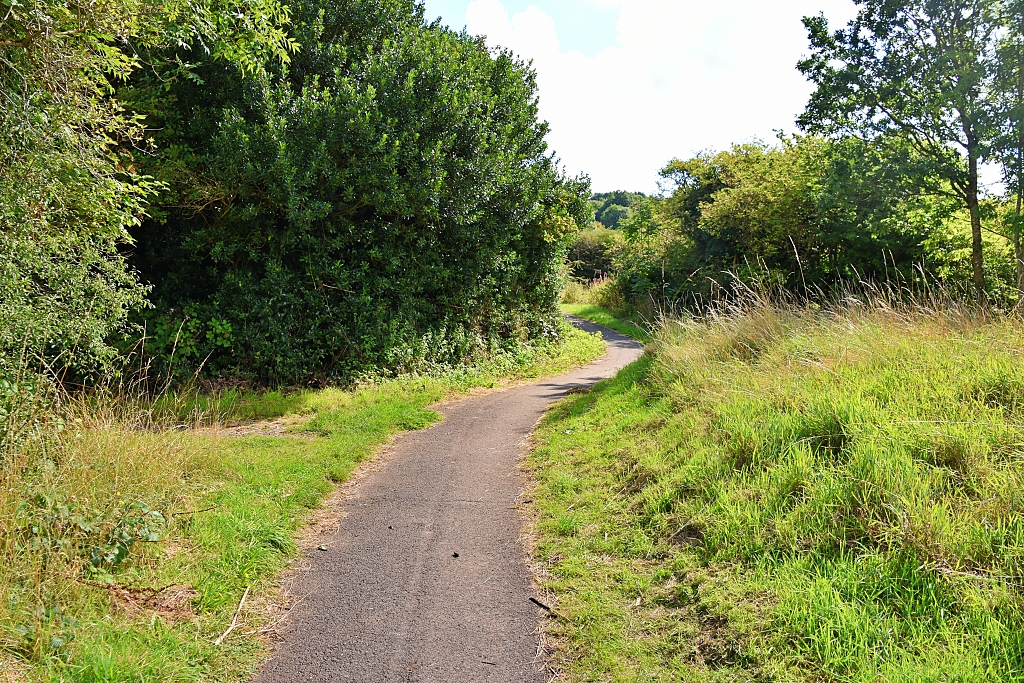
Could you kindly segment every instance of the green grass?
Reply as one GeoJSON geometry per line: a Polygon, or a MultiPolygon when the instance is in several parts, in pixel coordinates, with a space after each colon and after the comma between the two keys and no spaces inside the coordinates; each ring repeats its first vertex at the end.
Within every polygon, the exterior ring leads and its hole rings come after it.
{"type": "Polygon", "coordinates": [[[530,463],[538,479],[538,550],[559,617],[551,621],[558,666],[568,681],[788,681],[984,683],[1024,681],[1024,324],[1018,321],[956,311],[940,313],[859,308],[822,311],[756,306],[713,319],[671,324],[657,334],[655,351],[594,391],[562,402],[544,422],[530,463]]]}
{"type": "MultiPolygon", "coordinates": [[[[268,650],[258,632],[270,618],[264,606],[274,599],[278,575],[297,554],[296,537],[327,494],[395,433],[430,426],[440,417],[429,405],[476,388],[557,373],[588,362],[605,351],[601,338],[566,328],[564,344],[499,357],[485,365],[431,376],[401,378],[348,391],[331,390],[259,395],[228,393],[205,399],[225,418],[294,416],[296,437],[229,437],[206,431],[136,429],[122,407],[82,403],[77,423],[40,451],[25,450],[4,462],[0,514],[6,531],[3,538],[4,566],[0,568],[0,673],[6,660],[29,665],[26,680],[98,682],[247,681],[268,650]],[[119,529],[137,537],[120,564],[88,562],[90,548],[107,544],[119,529]],[[176,612],[144,604],[141,589],[169,586],[196,591],[176,612]],[[226,630],[246,588],[251,594],[240,625],[219,648],[213,642],[226,630]],[[154,536],[143,539],[131,520],[143,516],[154,536]],[[134,594],[134,609],[124,598],[134,594]]],[[[199,399],[175,400],[192,415],[199,399]]]]}
{"type": "Polygon", "coordinates": [[[239,389],[226,389],[210,392],[175,392],[158,398],[152,405],[153,417],[159,422],[206,423],[210,424],[223,423],[236,424],[269,419],[302,412],[307,401],[318,392],[312,390],[272,391],[257,392],[239,389]]]}
{"type": "Polygon", "coordinates": [[[652,341],[652,336],[642,327],[630,321],[618,317],[610,310],[601,306],[593,304],[563,304],[559,305],[563,313],[582,318],[601,325],[645,343],[652,341]]]}

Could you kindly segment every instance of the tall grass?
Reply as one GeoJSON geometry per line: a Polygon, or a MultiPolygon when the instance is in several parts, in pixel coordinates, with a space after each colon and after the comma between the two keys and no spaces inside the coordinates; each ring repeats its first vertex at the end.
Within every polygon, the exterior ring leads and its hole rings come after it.
{"type": "Polygon", "coordinates": [[[562,664],[575,680],[1024,681],[1024,337],[1021,319],[932,290],[913,297],[889,290],[867,289],[813,305],[751,293],[717,302],[702,315],[664,321],[654,345],[655,353],[591,396],[576,398],[561,407],[544,427],[535,461],[544,502],[540,550],[551,574],[550,587],[561,599],[562,664]]]}
{"type": "Polygon", "coordinates": [[[10,383],[2,422],[4,437],[0,445],[0,567],[0,648],[31,662],[60,652],[70,643],[73,618],[63,607],[80,602],[92,584],[111,585],[114,572],[130,583],[133,575],[150,561],[158,548],[148,546],[167,534],[174,522],[167,512],[182,508],[195,494],[193,479],[201,456],[179,433],[154,429],[151,413],[141,412],[109,395],[72,396],[43,381],[10,383]]]}
{"type": "Polygon", "coordinates": [[[615,280],[607,276],[591,282],[571,280],[567,283],[562,293],[561,302],[565,304],[585,304],[599,306],[621,314],[625,313],[629,307],[619,290],[615,280]]]}

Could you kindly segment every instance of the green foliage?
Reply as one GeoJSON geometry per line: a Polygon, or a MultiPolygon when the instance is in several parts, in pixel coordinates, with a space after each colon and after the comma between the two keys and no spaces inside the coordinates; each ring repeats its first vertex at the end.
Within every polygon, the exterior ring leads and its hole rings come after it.
{"type": "Polygon", "coordinates": [[[110,144],[112,137],[131,134],[132,124],[105,95],[106,74],[123,77],[132,67],[131,58],[117,50],[103,50],[104,36],[124,40],[130,36],[132,20],[127,8],[114,4],[94,11],[85,5],[41,1],[0,5],[0,92],[0,194],[0,365],[0,373],[11,375],[23,352],[36,356],[51,347],[87,358],[105,355],[107,334],[124,323],[128,310],[141,304],[141,291],[124,266],[116,246],[126,239],[126,229],[139,211],[146,189],[124,172],[110,144]]]}
{"type": "Polygon", "coordinates": [[[597,227],[582,231],[577,235],[569,251],[568,257],[571,275],[575,278],[586,280],[594,280],[610,274],[613,270],[613,259],[622,241],[621,235],[616,231],[602,227],[597,227]]]}
{"type": "Polygon", "coordinates": [[[130,242],[128,229],[138,223],[156,186],[138,171],[128,150],[142,141],[142,123],[113,99],[110,86],[128,77],[142,65],[135,49],[164,44],[202,44],[205,57],[248,64],[269,54],[285,55],[281,26],[288,14],[273,0],[254,3],[235,0],[194,2],[125,0],[101,3],[36,0],[14,2],[2,0],[0,4],[0,185],[0,351],[0,375],[11,374],[24,356],[88,371],[111,357],[110,335],[124,329],[130,311],[142,308],[144,291],[126,264],[120,248],[130,242]]]}
{"type": "Polygon", "coordinates": [[[155,542],[160,540],[167,523],[161,511],[151,509],[143,502],[125,504],[108,510],[92,508],[74,501],[57,499],[52,493],[45,492],[39,494],[19,510],[15,522],[15,527],[9,530],[27,551],[52,556],[54,562],[73,563],[77,560],[86,560],[91,577],[111,581],[110,571],[125,562],[135,542],[155,542]]]}
{"type": "Polygon", "coordinates": [[[573,280],[569,281],[563,291],[561,302],[564,311],[564,305],[593,305],[607,310],[613,314],[625,318],[635,318],[634,322],[642,321],[639,316],[634,315],[636,312],[622,296],[616,281],[610,278],[604,278],[599,280],[588,282],[573,280]]]}
{"type": "Polygon", "coordinates": [[[857,295],[857,303],[794,308],[742,301],[703,318],[668,321],[645,358],[590,394],[563,402],[543,424],[530,464],[538,479],[538,552],[558,618],[549,627],[559,642],[555,662],[566,681],[715,681],[976,682],[1024,680],[1020,629],[1024,619],[1019,571],[1024,535],[1020,488],[1024,472],[1021,456],[1022,322],[931,300],[914,309],[857,295]]]}
{"type": "Polygon", "coordinates": [[[860,0],[858,15],[847,29],[831,32],[824,15],[805,19],[813,55],[799,63],[799,68],[817,87],[799,121],[804,128],[815,132],[838,131],[871,138],[892,136],[906,141],[948,184],[949,190],[971,214],[973,283],[980,294],[985,288],[981,218],[979,206],[979,163],[987,156],[998,130],[998,106],[993,96],[1003,4],[998,0],[962,0],[957,2],[860,0]]]}
{"type": "Polygon", "coordinates": [[[1015,283],[1019,291],[1024,291],[1024,224],[1021,217],[1024,206],[1024,5],[1018,2],[1012,2],[1008,4],[1004,20],[1009,28],[1001,37],[998,45],[996,70],[993,86],[994,95],[999,108],[998,132],[989,157],[1001,164],[1005,186],[1009,195],[1016,195],[1013,213],[1005,212],[1002,221],[1003,234],[1007,235],[1014,245],[1014,269],[1015,283]]]}
{"type": "Polygon", "coordinates": [[[634,302],[654,301],[660,308],[703,300],[737,279],[800,291],[806,288],[829,288],[842,281],[912,279],[915,268],[928,263],[927,240],[935,250],[945,244],[937,235],[954,210],[950,201],[920,193],[923,186],[932,181],[927,168],[905,145],[870,145],[853,138],[827,140],[808,136],[783,139],[776,145],[745,144],[717,154],[703,154],[687,161],[673,160],[661,173],[675,188],[665,200],[646,200],[621,227],[628,241],[616,264],[621,289],[634,302]]]}
{"type": "Polygon", "coordinates": [[[645,194],[620,191],[593,194],[589,202],[595,213],[595,220],[606,228],[617,229],[621,220],[628,216],[630,207],[644,198],[645,194]]]}
{"type": "Polygon", "coordinates": [[[615,229],[619,227],[621,221],[628,216],[630,212],[630,208],[617,205],[611,205],[599,214],[598,222],[610,229],[615,229]]]}
{"type": "Polygon", "coordinates": [[[194,71],[197,79],[164,80],[157,75],[139,76],[123,94],[124,100],[146,114],[160,152],[145,168],[171,187],[159,200],[160,212],[132,232],[139,242],[132,262],[153,286],[152,351],[167,360],[178,340],[176,359],[189,368],[274,382],[350,376],[373,369],[408,370],[432,363],[455,364],[473,353],[542,336],[553,330],[561,262],[586,210],[587,180],[564,178],[545,149],[546,126],[537,122],[535,74],[505,51],[492,53],[472,37],[422,22],[422,9],[410,0],[350,0],[330,6],[311,0],[293,5],[293,39],[304,46],[288,65],[266,75],[250,76],[214,63],[194,71]]]}

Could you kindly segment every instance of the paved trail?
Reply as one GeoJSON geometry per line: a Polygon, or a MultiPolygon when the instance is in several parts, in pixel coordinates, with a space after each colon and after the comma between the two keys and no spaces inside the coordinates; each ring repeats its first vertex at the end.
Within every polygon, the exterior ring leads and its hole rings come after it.
{"type": "Polygon", "coordinates": [[[604,334],[610,351],[601,361],[560,377],[511,390],[482,395],[441,407],[446,420],[431,429],[403,436],[381,469],[364,479],[343,507],[346,514],[327,551],[310,556],[311,570],[303,575],[295,591],[306,597],[293,609],[281,648],[256,679],[257,683],[334,682],[512,683],[547,682],[538,656],[540,611],[529,599],[535,597],[524,551],[519,541],[523,520],[515,508],[524,482],[518,467],[527,438],[548,406],[572,389],[586,387],[611,376],[643,353],[640,343],[587,322],[573,320],[579,327],[604,334]]]}

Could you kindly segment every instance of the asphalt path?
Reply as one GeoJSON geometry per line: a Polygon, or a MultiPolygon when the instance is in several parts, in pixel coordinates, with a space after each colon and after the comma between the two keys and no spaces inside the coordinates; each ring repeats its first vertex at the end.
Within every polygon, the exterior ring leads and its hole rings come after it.
{"type": "Polygon", "coordinates": [[[573,318],[577,327],[602,334],[610,346],[607,354],[593,364],[564,375],[517,388],[480,395],[440,406],[444,421],[430,429],[401,436],[379,469],[361,480],[344,502],[337,533],[323,545],[328,551],[312,551],[292,591],[302,596],[282,630],[284,641],[256,679],[256,683],[335,682],[523,683],[548,681],[540,648],[539,622],[545,613],[529,599],[537,597],[521,538],[525,520],[518,508],[526,481],[519,467],[531,434],[547,408],[570,391],[584,389],[610,376],[642,355],[642,346],[629,338],[588,322],[573,318]]]}

